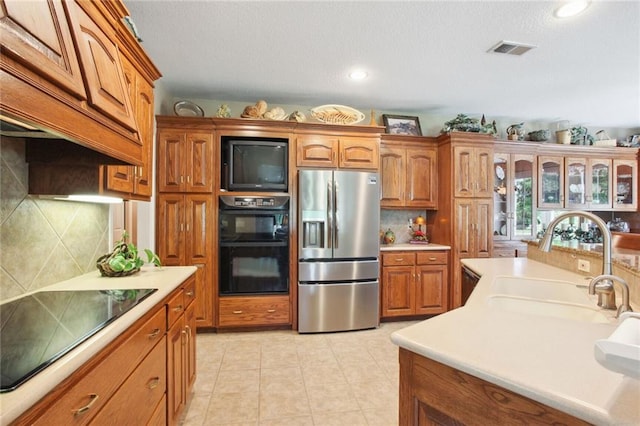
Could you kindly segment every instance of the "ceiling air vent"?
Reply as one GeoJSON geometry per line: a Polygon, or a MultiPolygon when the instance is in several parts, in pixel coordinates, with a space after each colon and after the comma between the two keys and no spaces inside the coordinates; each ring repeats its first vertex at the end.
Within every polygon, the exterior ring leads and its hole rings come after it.
{"type": "Polygon", "coordinates": [[[491,48],[488,52],[499,53],[503,54],[516,55],[521,55],[532,49],[536,47],[536,46],[521,43],[506,41],[501,41],[496,45],[491,48]]]}

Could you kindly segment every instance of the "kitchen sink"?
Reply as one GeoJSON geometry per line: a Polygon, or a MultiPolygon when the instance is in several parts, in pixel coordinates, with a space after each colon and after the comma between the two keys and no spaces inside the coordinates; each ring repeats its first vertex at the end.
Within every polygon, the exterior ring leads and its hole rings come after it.
{"type": "Polygon", "coordinates": [[[508,276],[496,276],[493,282],[490,293],[494,294],[516,296],[544,301],[556,301],[588,305],[593,304],[588,295],[587,287],[579,287],[574,283],[566,281],[508,276]]]}
{"type": "Polygon", "coordinates": [[[609,319],[597,308],[586,305],[575,303],[565,302],[554,300],[545,300],[536,298],[499,294],[495,294],[487,297],[487,303],[489,307],[506,311],[563,319],[594,323],[610,323],[609,319]]]}

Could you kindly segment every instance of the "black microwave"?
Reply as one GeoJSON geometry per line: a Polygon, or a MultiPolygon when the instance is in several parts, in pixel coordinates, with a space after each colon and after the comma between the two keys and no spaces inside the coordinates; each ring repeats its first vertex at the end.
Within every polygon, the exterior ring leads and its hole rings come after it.
{"type": "Polygon", "coordinates": [[[288,188],[288,139],[240,138],[229,138],[222,141],[223,153],[223,180],[225,189],[232,191],[269,191],[286,192],[288,188]]]}

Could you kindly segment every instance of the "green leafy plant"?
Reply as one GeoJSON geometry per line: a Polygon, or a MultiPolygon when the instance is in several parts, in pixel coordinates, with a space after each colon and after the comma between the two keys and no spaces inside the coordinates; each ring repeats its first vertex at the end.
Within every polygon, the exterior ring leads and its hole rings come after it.
{"type": "MultiPolygon", "coordinates": [[[[139,249],[132,243],[127,243],[129,235],[125,230],[121,240],[116,243],[112,252],[104,255],[99,258],[96,265],[100,271],[102,276],[109,276],[111,277],[131,275],[139,271],[145,263],[139,255],[139,249]]],[[[144,249],[148,262],[161,267],[161,262],[158,256],[152,251],[148,249],[144,249]]]]}

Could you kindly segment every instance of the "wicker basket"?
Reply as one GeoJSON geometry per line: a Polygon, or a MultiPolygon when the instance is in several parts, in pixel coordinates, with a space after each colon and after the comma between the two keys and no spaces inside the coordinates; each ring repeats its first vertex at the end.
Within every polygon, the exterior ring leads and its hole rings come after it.
{"type": "Polygon", "coordinates": [[[96,261],[96,265],[102,276],[109,277],[120,277],[132,275],[140,271],[139,267],[130,270],[124,271],[114,271],[111,267],[109,263],[111,259],[115,256],[119,254],[124,254],[125,256],[130,253],[126,244],[124,243],[119,243],[114,248],[113,252],[106,254],[102,256],[96,261]]]}

